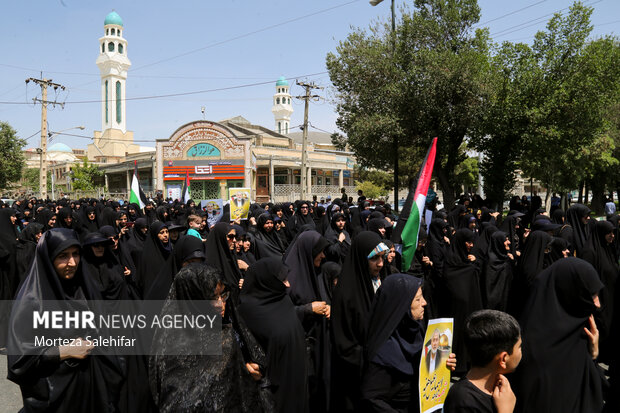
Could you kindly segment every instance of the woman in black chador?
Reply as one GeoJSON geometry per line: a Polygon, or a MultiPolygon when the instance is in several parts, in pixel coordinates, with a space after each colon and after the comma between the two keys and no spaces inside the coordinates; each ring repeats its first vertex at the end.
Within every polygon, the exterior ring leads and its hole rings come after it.
{"type": "Polygon", "coordinates": [[[306,335],[306,346],[309,352],[310,377],[309,375],[310,410],[317,413],[327,411],[329,404],[329,399],[331,372],[331,349],[328,320],[330,316],[330,308],[331,300],[327,285],[319,277],[322,261],[325,256],[323,251],[330,243],[316,231],[306,231],[300,235],[292,245],[284,263],[290,268],[289,279],[291,286],[288,293],[295,306],[306,335]]]}
{"type": "MultiPolygon", "coordinates": [[[[331,397],[333,410],[339,412],[358,411],[361,398],[360,389],[363,360],[363,348],[365,341],[369,314],[374,296],[373,277],[370,266],[371,264],[369,256],[382,241],[378,234],[367,231],[362,231],[354,238],[348,254],[345,258],[337,285],[334,290],[331,311],[331,322],[334,347],[334,354],[332,360],[332,388],[331,397]]],[[[378,253],[371,258],[377,261],[379,272],[382,267],[383,257],[378,253]]]]}
{"type": "MultiPolygon", "coordinates": [[[[171,329],[160,329],[155,335],[152,348],[154,355],[150,357],[149,368],[149,379],[153,395],[160,412],[258,412],[269,411],[269,406],[262,403],[259,394],[259,380],[262,375],[256,364],[252,362],[249,370],[246,364],[246,357],[250,357],[258,347],[245,342],[244,348],[239,344],[240,338],[250,336],[237,325],[223,321],[221,335],[210,330],[196,329],[196,334],[181,334],[171,329]],[[184,348],[191,349],[204,349],[207,344],[213,344],[216,338],[221,340],[221,355],[164,355],[172,349],[184,348]]],[[[189,263],[176,274],[162,314],[174,314],[172,303],[177,300],[214,300],[220,313],[224,316],[227,296],[221,272],[214,267],[200,263],[189,263]]]]}
{"type": "Polygon", "coordinates": [[[276,257],[281,258],[285,251],[284,245],[275,230],[273,218],[269,213],[262,213],[257,220],[257,231],[255,239],[256,243],[256,258],[258,259],[272,257],[276,257]]]}
{"type": "MultiPolygon", "coordinates": [[[[8,347],[8,378],[21,386],[25,412],[117,412],[118,396],[124,373],[118,358],[104,353],[103,349],[89,345],[85,340],[72,346],[37,346],[34,339],[38,332],[32,328],[33,311],[50,310],[49,301],[59,301],[69,311],[102,311],[93,300],[102,300],[96,286],[80,264],[80,243],[75,231],[67,229],[51,229],[45,233],[37,246],[36,259],[14,302],[11,314],[8,347]]],[[[73,328],[67,328],[55,331],[60,338],[72,339],[105,333],[73,328]]]]}
{"type": "Polygon", "coordinates": [[[542,272],[535,280],[521,320],[523,347],[523,358],[511,381],[517,398],[516,412],[581,413],[597,413],[602,411],[603,406],[602,385],[604,377],[596,362],[598,354],[598,332],[593,316],[600,306],[598,295],[603,286],[594,268],[584,260],[571,257],[558,261],[542,272]]]}
{"type": "Polygon", "coordinates": [[[176,268],[167,226],[162,221],[155,221],[149,228],[149,236],[146,240],[144,245],[143,256],[138,272],[138,285],[142,292],[143,299],[148,300],[163,300],[167,297],[174,275],[176,272],[176,268]]]}
{"type": "Polygon", "coordinates": [[[482,282],[483,286],[483,302],[485,308],[503,311],[507,310],[509,296],[513,278],[514,257],[510,252],[510,241],[507,233],[500,231],[496,231],[491,237],[490,243],[488,248],[487,259],[483,272],[482,282]]]}
{"type": "Polygon", "coordinates": [[[266,353],[266,376],[270,383],[275,401],[276,411],[283,413],[293,412],[300,413],[308,412],[308,375],[306,359],[306,348],[303,328],[297,317],[294,305],[286,293],[288,269],[279,258],[267,258],[258,261],[248,269],[243,287],[241,291],[239,312],[250,330],[266,353]]]}

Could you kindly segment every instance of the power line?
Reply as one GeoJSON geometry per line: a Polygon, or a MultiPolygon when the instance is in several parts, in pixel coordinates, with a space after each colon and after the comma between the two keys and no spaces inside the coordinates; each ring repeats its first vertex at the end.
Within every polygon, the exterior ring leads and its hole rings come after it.
{"type": "Polygon", "coordinates": [[[538,2],[522,8],[508,13],[492,19],[475,25],[476,27],[483,26],[489,23],[502,19],[511,15],[513,15],[522,11],[530,8],[542,3],[546,2],[548,0],[542,0],[538,2]]]}
{"type": "MultiPolygon", "coordinates": [[[[194,91],[183,92],[160,95],[145,96],[122,99],[125,101],[158,99],[173,97],[207,93],[244,88],[264,85],[273,83],[276,81],[274,80],[263,82],[259,82],[248,84],[217,88],[194,91]]],[[[67,101],[63,104],[79,104],[102,103],[102,100],[87,100],[83,101],[67,101]]],[[[329,73],[325,71],[311,74],[307,74],[299,76],[292,76],[291,78],[311,77],[329,73]]],[[[0,101],[0,104],[30,104],[27,102],[8,102],[0,101]]]]}
{"type": "MultiPolygon", "coordinates": [[[[522,23],[503,29],[497,32],[491,34],[491,36],[502,36],[534,26],[544,21],[544,19],[555,14],[566,10],[571,8],[573,6],[569,6],[544,15],[534,19],[531,19],[522,23]]],[[[586,4],[588,6],[592,6],[603,1],[604,0],[598,0],[592,3],[586,4]]]]}
{"type": "Polygon", "coordinates": [[[217,46],[221,45],[266,31],[276,28],[317,15],[339,8],[349,5],[360,0],[353,0],[329,8],[317,11],[309,14],[273,24],[250,32],[233,37],[232,38],[217,42],[167,58],[156,61],[130,70],[131,73],[137,70],[140,70],[164,62],[172,60],[192,54],[217,46]]]}

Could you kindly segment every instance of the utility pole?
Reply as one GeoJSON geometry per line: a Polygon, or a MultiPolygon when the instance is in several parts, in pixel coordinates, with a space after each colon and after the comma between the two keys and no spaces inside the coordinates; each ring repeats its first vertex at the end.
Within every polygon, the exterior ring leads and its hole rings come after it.
{"type": "Polygon", "coordinates": [[[63,109],[65,104],[54,101],[47,101],[47,87],[53,87],[55,91],[59,88],[65,91],[65,87],[59,84],[52,82],[52,79],[44,79],[29,78],[24,82],[28,83],[31,81],[35,83],[41,87],[42,95],[42,99],[32,98],[35,103],[40,102],[42,106],[41,121],[41,135],[40,152],[38,151],[40,155],[40,176],[39,180],[40,192],[40,197],[45,200],[48,196],[47,191],[47,138],[48,134],[47,127],[47,105],[52,104],[53,106],[60,105],[63,109]]]}
{"type": "Polygon", "coordinates": [[[307,146],[308,124],[308,120],[309,102],[311,98],[317,100],[321,97],[317,95],[311,95],[310,93],[312,89],[323,89],[322,87],[318,87],[313,83],[308,83],[297,81],[296,84],[304,88],[305,88],[305,95],[295,97],[305,101],[303,132],[302,150],[301,173],[301,200],[307,200],[307,190],[309,186],[308,183],[311,182],[311,176],[307,177],[307,146]]]}

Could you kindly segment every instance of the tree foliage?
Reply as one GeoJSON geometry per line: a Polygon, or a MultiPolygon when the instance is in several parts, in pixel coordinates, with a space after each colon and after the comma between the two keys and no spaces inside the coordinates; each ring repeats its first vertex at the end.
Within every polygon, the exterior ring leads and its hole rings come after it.
{"type": "Polygon", "coordinates": [[[73,189],[78,190],[92,190],[96,189],[96,183],[97,179],[104,175],[103,174],[96,165],[90,164],[88,163],[87,159],[84,159],[82,164],[75,164],[72,169],[73,175],[73,181],[72,185],[73,189]]]}
{"type": "Polygon", "coordinates": [[[376,184],[370,181],[355,181],[357,191],[362,190],[365,196],[369,199],[378,199],[379,197],[383,197],[387,195],[388,191],[383,187],[376,184]]]}
{"type": "Polygon", "coordinates": [[[21,149],[26,145],[26,141],[18,138],[15,130],[7,122],[0,122],[0,189],[5,189],[12,183],[16,182],[20,179],[22,170],[25,164],[25,159],[21,149]]]}
{"type": "MultiPolygon", "coordinates": [[[[24,168],[21,176],[22,182],[23,187],[29,188],[31,192],[35,193],[39,192],[40,184],[40,170],[36,168],[24,168]]],[[[51,173],[48,169],[47,176],[47,189],[50,193],[52,188],[51,181],[51,173]]]]}
{"type": "Polygon", "coordinates": [[[397,150],[403,162],[398,173],[413,180],[416,176],[423,157],[433,137],[439,136],[435,173],[444,193],[445,203],[453,202],[457,185],[454,176],[455,168],[466,158],[457,150],[477,123],[484,108],[484,78],[488,61],[488,33],[484,30],[474,30],[473,25],[479,21],[480,10],[475,0],[415,0],[415,11],[404,8],[394,37],[386,24],[378,23],[367,30],[357,29],[341,42],[335,54],[327,54],[327,65],[335,91],[338,115],[337,125],[347,136],[346,144],[353,150],[362,166],[386,170],[393,167],[393,150],[397,150]],[[399,148],[392,147],[394,136],[398,138],[399,148]]]}

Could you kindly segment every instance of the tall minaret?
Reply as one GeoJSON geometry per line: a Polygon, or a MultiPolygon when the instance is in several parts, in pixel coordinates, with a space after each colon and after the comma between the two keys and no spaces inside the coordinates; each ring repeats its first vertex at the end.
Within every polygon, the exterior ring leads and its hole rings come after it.
{"type": "Polygon", "coordinates": [[[276,93],[274,94],[272,112],[275,118],[275,131],[281,134],[289,134],[290,118],[293,112],[291,101],[291,96],[289,92],[289,83],[282,75],[276,83],[276,93]]]}
{"type": "Polygon", "coordinates": [[[113,10],[106,17],[104,23],[104,36],[99,39],[100,52],[95,64],[100,68],[102,95],[102,134],[108,129],[118,129],[125,133],[126,131],[125,88],[127,73],[131,63],[127,56],[127,42],[122,36],[124,28],[122,18],[113,10]]]}
{"type": "Polygon", "coordinates": [[[99,39],[99,53],[96,63],[99,68],[101,77],[101,109],[102,127],[101,131],[94,131],[93,143],[88,145],[88,160],[103,163],[113,163],[123,161],[126,155],[140,152],[140,146],[133,143],[133,132],[126,130],[126,85],[127,73],[131,63],[127,56],[127,42],[123,37],[124,28],[122,18],[113,10],[104,20],[104,36],[99,39]]]}

